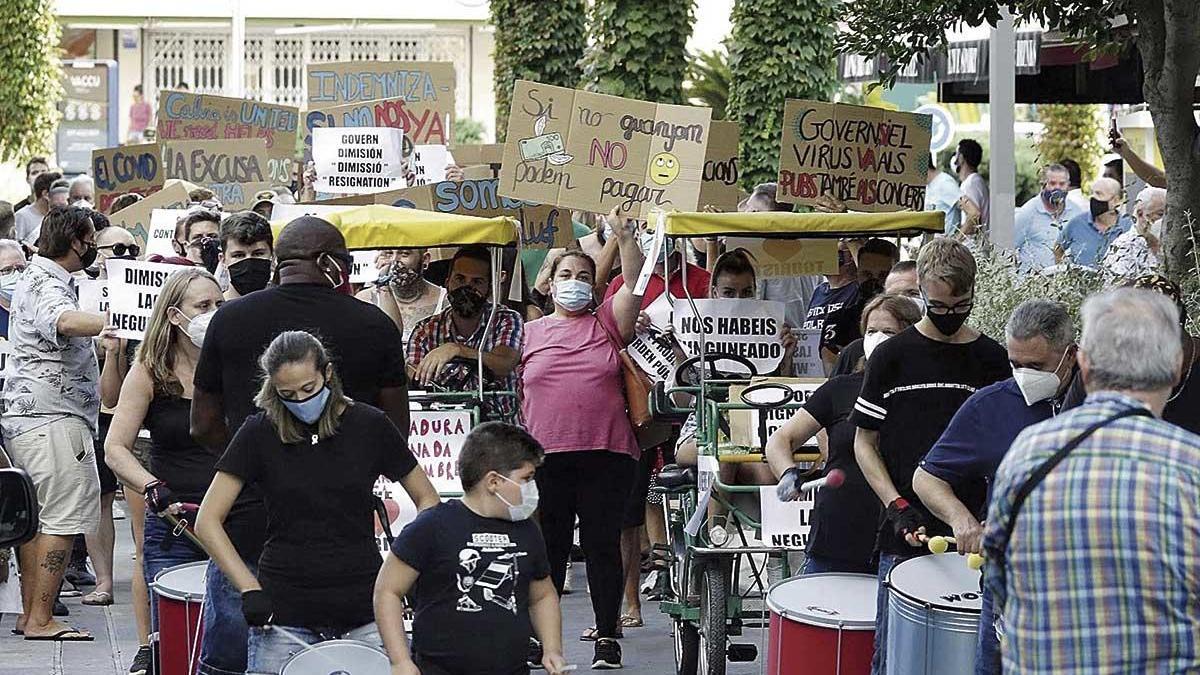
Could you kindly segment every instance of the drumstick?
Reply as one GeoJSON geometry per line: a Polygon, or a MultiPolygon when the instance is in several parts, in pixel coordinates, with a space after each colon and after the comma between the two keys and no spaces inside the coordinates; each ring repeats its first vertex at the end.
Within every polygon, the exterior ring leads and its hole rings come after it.
{"type": "Polygon", "coordinates": [[[191,523],[187,521],[181,521],[168,511],[158,515],[171,526],[173,532],[179,532],[195,545],[201,551],[208,553],[202,542],[194,534],[190,527],[191,523]]]}
{"type": "Polygon", "coordinates": [[[955,537],[939,536],[933,536],[928,541],[928,547],[931,552],[937,554],[945,553],[948,549],[949,544],[957,544],[955,537]]]}
{"type": "Polygon", "coordinates": [[[844,483],[845,475],[841,469],[832,469],[827,475],[821,478],[803,483],[799,488],[800,492],[805,492],[825,487],[835,489],[839,487],[844,483]]]}
{"type": "Polygon", "coordinates": [[[983,554],[972,553],[968,555],[967,563],[969,567],[974,570],[980,570],[984,564],[985,560],[983,554]]]}

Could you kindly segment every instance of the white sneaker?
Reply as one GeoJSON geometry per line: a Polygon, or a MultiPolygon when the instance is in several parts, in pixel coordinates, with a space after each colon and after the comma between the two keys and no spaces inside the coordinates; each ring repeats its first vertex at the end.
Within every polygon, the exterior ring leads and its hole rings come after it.
{"type": "Polygon", "coordinates": [[[568,560],[566,570],[566,574],[564,579],[563,594],[568,594],[574,592],[571,573],[572,567],[572,563],[568,560]]]}

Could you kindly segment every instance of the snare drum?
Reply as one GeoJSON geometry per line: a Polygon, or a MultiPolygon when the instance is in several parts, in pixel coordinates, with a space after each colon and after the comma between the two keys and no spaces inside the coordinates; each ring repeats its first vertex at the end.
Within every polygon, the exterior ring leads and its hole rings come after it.
{"type": "Polygon", "coordinates": [[[876,576],[860,574],[826,573],[793,578],[776,583],[769,590],[766,603],[771,613],[766,672],[772,675],[865,675],[870,674],[873,649],[878,583],[876,576]]]}
{"type": "Polygon", "coordinates": [[[319,643],[296,654],[282,668],[280,675],[390,675],[391,671],[390,661],[384,651],[365,643],[353,640],[332,640],[319,643]]]}
{"type": "Polygon", "coordinates": [[[973,673],[978,640],[978,627],[981,609],[980,572],[969,568],[965,557],[952,554],[934,554],[908,560],[893,568],[887,579],[888,590],[887,675],[929,675],[945,673],[973,673]]]}
{"type": "Polygon", "coordinates": [[[158,634],[160,669],[160,675],[192,675],[199,661],[200,647],[202,635],[202,610],[205,593],[205,574],[208,564],[207,560],[167,568],[156,575],[151,588],[156,597],[158,620],[158,634]]]}

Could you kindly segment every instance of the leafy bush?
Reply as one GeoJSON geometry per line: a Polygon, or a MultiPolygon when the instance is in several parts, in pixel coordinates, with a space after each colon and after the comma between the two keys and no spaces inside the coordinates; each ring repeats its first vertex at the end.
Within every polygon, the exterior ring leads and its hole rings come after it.
{"type": "Polygon", "coordinates": [[[589,31],[592,41],[582,62],[585,87],[589,90],[612,95],[664,103],[684,103],[682,85],[687,67],[686,42],[691,33],[693,17],[693,0],[658,0],[652,3],[639,0],[593,0],[589,31]]]}
{"type": "Polygon", "coordinates": [[[45,155],[51,146],[60,115],[56,106],[63,95],[62,74],[59,52],[61,28],[54,14],[54,3],[50,0],[7,0],[0,16],[0,97],[0,161],[24,161],[36,155],[45,155]]]}
{"type": "Polygon", "coordinates": [[[481,143],[483,139],[485,130],[485,126],[483,122],[470,118],[459,118],[454,121],[453,136],[453,141],[454,145],[470,144],[481,143]]]}
{"type": "Polygon", "coordinates": [[[1080,164],[1083,186],[1088,186],[1096,176],[1098,160],[1104,152],[1100,139],[1100,131],[1104,128],[1099,116],[1099,105],[1041,104],[1036,107],[1037,117],[1046,126],[1038,146],[1043,164],[1059,162],[1069,157],[1080,164]]]}

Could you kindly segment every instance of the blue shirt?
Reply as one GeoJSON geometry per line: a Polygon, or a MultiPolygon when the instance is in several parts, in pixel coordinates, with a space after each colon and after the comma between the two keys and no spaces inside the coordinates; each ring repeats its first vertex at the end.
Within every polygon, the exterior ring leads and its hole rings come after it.
{"type": "Polygon", "coordinates": [[[1079,207],[1069,200],[1065,202],[1063,210],[1060,214],[1051,214],[1039,193],[1029,200],[1017,210],[1014,224],[1015,236],[1014,247],[1017,252],[1020,269],[1024,271],[1039,271],[1055,264],[1053,250],[1059,236],[1062,226],[1083,212],[1079,207]]]}
{"type": "Polygon", "coordinates": [[[957,231],[961,218],[961,211],[957,205],[960,194],[960,188],[955,178],[944,172],[940,172],[927,186],[925,197],[925,211],[939,210],[945,213],[945,234],[950,235],[957,231]]]}
{"type": "Polygon", "coordinates": [[[1089,212],[1080,214],[1070,220],[1060,233],[1057,243],[1065,253],[1064,260],[1079,265],[1094,267],[1103,259],[1109,245],[1118,237],[1130,229],[1133,223],[1129,216],[1123,213],[1119,215],[1117,222],[1104,233],[1099,232],[1089,212]]]}
{"type": "Polygon", "coordinates": [[[969,397],[955,414],[941,436],[919,465],[923,470],[955,487],[982,480],[991,482],[1001,461],[1018,435],[1026,428],[1050,418],[1054,413],[1052,401],[1041,401],[1031,406],[1027,405],[1013,377],[984,387],[969,397]]]}

